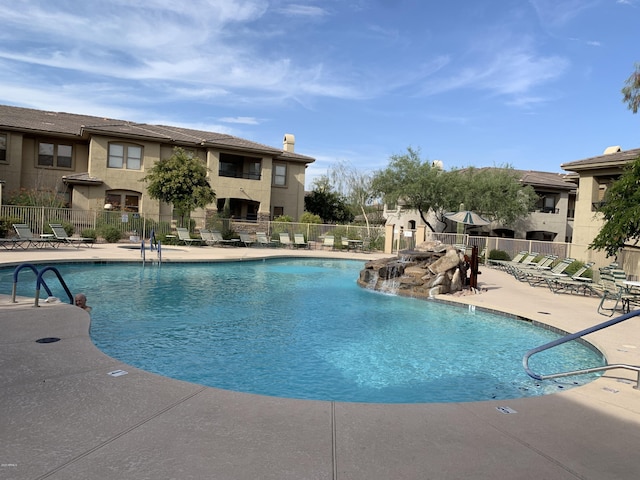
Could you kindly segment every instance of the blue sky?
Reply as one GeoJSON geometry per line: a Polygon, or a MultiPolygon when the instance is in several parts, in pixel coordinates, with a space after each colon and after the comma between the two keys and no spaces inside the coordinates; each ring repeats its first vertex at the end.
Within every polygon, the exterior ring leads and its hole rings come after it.
{"type": "Polygon", "coordinates": [[[608,145],[620,145],[623,149],[640,148],[640,115],[633,115],[622,102],[620,90],[640,59],[640,0],[187,0],[180,2],[173,0],[0,0],[0,103],[40,109],[103,116],[148,123],[158,123],[222,132],[280,148],[285,132],[296,135],[296,152],[317,158],[307,171],[307,186],[336,162],[346,162],[362,172],[385,168],[391,155],[404,153],[407,147],[419,148],[425,160],[443,160],[445,168],[510,164],[517,168],[561,172],[559,164],[601,154],[608,145]]]}

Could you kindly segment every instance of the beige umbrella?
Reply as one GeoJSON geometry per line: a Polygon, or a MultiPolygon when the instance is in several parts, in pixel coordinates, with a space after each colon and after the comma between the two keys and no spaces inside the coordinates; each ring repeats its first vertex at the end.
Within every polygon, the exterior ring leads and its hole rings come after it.
{"type": "Polygon", "coordinates": [[[491,223],[491,222],[485,219],[478,214],[472,211],[465,210],[454,213],[445,214],[445,217],[455,222],[460,223],[465,225],[480,226],[487,225],[491,223]]]}

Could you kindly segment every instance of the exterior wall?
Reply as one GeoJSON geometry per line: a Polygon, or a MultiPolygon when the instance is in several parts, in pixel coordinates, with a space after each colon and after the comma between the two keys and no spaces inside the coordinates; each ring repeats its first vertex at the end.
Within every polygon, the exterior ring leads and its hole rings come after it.
{"type": "Polygon", "coordinates": [[[8,193],[17,190],[21,187],[22,158],[23,140],[23,135],[18,133],[6,132],[1,132],[7,135],[7,162],[0,163],[0,180],[4,180],[3,191],[3,197],[6,198],[8,193]]]}
{"type": "Polygon", "coordinates": [[[578,255],[578,258],[583,258],[589,261],[594,261],[601,266],[613,260],[607,258],[603,251],[597,252],[589,249],[588,246],[598,234],[604,223],[602,216],[593,209],[593,203],[598,201],[599,197],[599,188],[600,182],[597,176],[606,176],[619,174],[620,170],[609,170],[580,171],[579,185],[575,208],[575,215],[573,227],[572,254],[578,255]]]}
{"type": "MultiPolygon", "coordinates": [[[[287,163],[286,182],[286,186],[283,187],[271,185],[271,206],[270,210],[272,215],[275,207],[283,207],[283,214],[291,216],[295,220],[299,219],[304,210],[304,186],[305,164],[278,161],[274,163],[287,163]]],[[[273,181],[271,173],[269,177],[269,182],[273,181]]]]}
{"type": "MultiPolygon", "coordinates": [[[[271,196],[271,175],[272,159],[269,157],[261,157],[261,179],[257,180],[239,178],[219,177],[219,165],[220,151],[209,150],[207,154],[207,166],[210,171],[210,183],[216,194],[216,198],[236,198],[242,200],[248,200],[260,203],[258,215],[269,215],[271,196]]],[[[216,209],[215,203],[211,208],[216,209]]]]}
{"type": "Polygon", "coordinates": [[[0,179],[4,180],[3,196],[6,198],[9,194],[22,188],[31,189],[49,189],[59,193],[65,193],[67,188],[62,181],[62,176],[74,173],[78,171],[86,171],[88,160],[88,144],[65,138],[58,138],[46,136],[33,136],[12,132],[7,134],[7,163],[0,163],[0,179]],[[38,146],[40,141],[56,144],[60,143],[72,145],[72,168],[46,167],[38,165],[38,146]]]}

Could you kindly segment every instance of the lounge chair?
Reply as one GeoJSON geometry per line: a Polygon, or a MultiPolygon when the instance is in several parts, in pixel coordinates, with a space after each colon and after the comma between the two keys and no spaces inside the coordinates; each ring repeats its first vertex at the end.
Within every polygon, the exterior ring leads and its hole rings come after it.
{"type": "Polygon", "coordinates": [[[584,273],[591,269],[595,262],[587,262],[571,276],[564,275],[553,275],[546,278],[546,282],[548,286],[553,293],[565,293],[582,294],[584,295],[597,293],[592,285],[593,281],[593,278],[589,276],[584,276],[584,273]]]}
{"type": "Polygon", "coordinates": [[[203,241],[203,238],[192,238],[189,233],[188,229],[183,227],[176,227],[176,231],[178,236],[178,242],[182,242],[186,245],[202,245],[203,241]]]}
{"type": "Polygon", "coordinates": [[[618,310],[622,312],[624,308],[624,299],[623,301],[624,290],[621,286],[617,284],[611,271],[607,266],[600,269],[600,280],[597,287],[601,295],[601,300],[597,308],[598,313],[602,315],[611,316],[618,310]]]}
{"type": "Polygon", "coordinates": [[[239,233],[240,239],[240,243],[245,245],[243,246],[247,247],[250,247],[256,243],[249,234],[240,232],[242,233],[239,233]]]}
{"type": "Polygon", "coordinates": [[[298,248],[306,248],[306,249],[310,248],[310,247],[309,243],[305,241],[304,236],[304,235],[300,233],[296,233],[295,235],[294,233],[294,246],[298,248]]]}
{"type": "Polygon", "coordinates": [[[205,241],[207,245],[214,246],[234,246],[241,240],[237,239],[223,239],[221,232],[215,231],[201,230],[201,238],[205,241]]]}
{"type": "Polygon", "coordinates": [[[78,248],[83,245],[91,248],[95,241],[93,238],[78,237],[68,236],[64,228],[61,224],[49,224],[50,227],[56,240],[59,242],[74,246],[78,248]]]}
{"type": "Polygon", "coordinates": [[[280,244],[284,247],[293,248],[293,242],[292,242],[288,233],[279,233],[279,238],[280,244]]]}
{"type": "Polygon", "coordinates": [[[51,237],[46,236],[36,237],[32,232],[30,226],[27,224],[12,224],[17,234],[18,238],[26,243],[26,247],[21,244],[21,248],[27,248],[32,245],[38,248],[43,248],[47,246],[55,247],[59,246],[59,242],[54,240],[53,235],[49,236],[51,237]]]}
{"type": "Polygon", "coordinates": [[[7,250],[11,250],[17,248],[21,248],[25,249],[28,247],[28,243],[23,240],[19,238],[0,238],[0,246],[7,250]],[[26,242],[27,246],[24,246],[26,242]]]}
{"type": "Polygon", "coordinates": [[[506,265],[514,264],[519,263],[528,255],[528,251],[521,251],[517,254],[516,254],[512,260],[502,260],[490,259],[488,260],[489,266],[494,267],[501,270],[506,270],[506,265]]]}
{"type": "Polygon", "coordinates": [[[334,240],[334,236],[330,235],[325,235],[323,239],[322,247],[330,247],[332,251],[333,250],[335,249],[334,240]]]}
{"type": "Polygon", "coordinates": [[[520,253],[511,261],[507,261],[501,262],[499,268],[508,273],[513,274],[515,268],[520,268],[524,266],[532,263],[540,254],[536,252],[532,252],[530,253],[525,253],[523,257],[518,260],[520,253]]]}
{"type": "Polygon", "coordinates": [[[270,241],[270,240],[264,232],[258,232],[256,233],[257,243],[262,247],[275,247],[276,245],[274,242],[270,241]]]}
{"type": "Polygon", "coordinates": [[[561,276],[568,267],[576,261],[572,258],[566,258],[554,265],[549,271],[544,269],[548,267],[543,267],[539,270],[534,269],[524,272],[525,276],[524,280],[531,286],[534,287],[540,285],[547,285],[547,278],[561,276]]]}

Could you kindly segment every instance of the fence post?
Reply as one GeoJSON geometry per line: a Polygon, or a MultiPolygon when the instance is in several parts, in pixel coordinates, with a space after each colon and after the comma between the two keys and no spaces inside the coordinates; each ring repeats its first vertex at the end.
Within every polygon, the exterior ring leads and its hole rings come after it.
{"type": "Polygon", "coordinates": [[[43,205],[41,208],[40,231],[42,233],[44,233],[44,211],[45,207],[43,205]]]}

